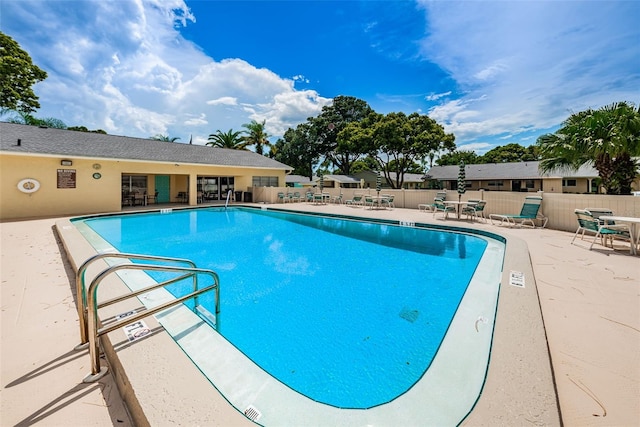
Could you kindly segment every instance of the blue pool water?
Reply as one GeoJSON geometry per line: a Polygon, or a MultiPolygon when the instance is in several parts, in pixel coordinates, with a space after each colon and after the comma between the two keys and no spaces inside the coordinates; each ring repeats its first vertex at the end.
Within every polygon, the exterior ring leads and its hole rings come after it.
{"type": "MultiPolygon", "coordinates": [[[[368,408],[391,401],[411,388],[426,371],[434,357],[487,245],[484,239],[464,234],[259,210],[233,208],[228,210],[214,209],[173,212],[169,214],[141,214],[85,219],[85,223],[120,251],[192,259],[199,267],[212,269],[220,275],[221,293],[219,332],[256,364],[286,385],[316,401],[343,408],[368,408]]],[[[186,290],[173,288],[176,295],[186,290]]]]}

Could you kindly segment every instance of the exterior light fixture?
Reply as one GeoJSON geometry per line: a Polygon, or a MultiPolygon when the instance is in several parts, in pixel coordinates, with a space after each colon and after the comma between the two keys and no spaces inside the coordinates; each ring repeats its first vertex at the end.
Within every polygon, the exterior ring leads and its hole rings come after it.
{"type": "Polygon", "coordinates": [[[60,164],[63,166],[72,166],[73,163],[72,160],[61,160],[60,164]]]}

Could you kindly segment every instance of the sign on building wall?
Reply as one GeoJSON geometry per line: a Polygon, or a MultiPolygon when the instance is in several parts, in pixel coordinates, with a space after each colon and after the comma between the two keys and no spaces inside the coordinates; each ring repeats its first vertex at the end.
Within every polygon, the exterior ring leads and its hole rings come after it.
{"type": "Polygon", "coordinates": [[[76,169],[57,169],[57,188],[76,188],[76,169]]]}

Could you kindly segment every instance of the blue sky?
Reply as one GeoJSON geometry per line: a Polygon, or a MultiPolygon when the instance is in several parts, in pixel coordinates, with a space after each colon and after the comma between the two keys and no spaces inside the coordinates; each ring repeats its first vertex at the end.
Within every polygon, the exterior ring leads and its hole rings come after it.
{"type": "Polygon", "coordinates": [[[481,154],[494,147],[511,143],[532,144],[540,134],[554,131],[571,113],[620,101],[640,103],[640,1],[314,1],[194,1],[182,0],[54,1],[2,0],[0,7],[0,30],[15,39],[50,76],[35,87],[42,106],[35,116],[61,118],[68,126],[81,125],[119,135],[146,137],[163,134],[202,145],[215,130],[241,130],[243,122],[266,120],[267,131],[275,138],[318,112],[336,96],[347,95],[365,100],[379,113],[399,112],[427,114],[455,134],[458,149],[472,149],[481,154]]]}

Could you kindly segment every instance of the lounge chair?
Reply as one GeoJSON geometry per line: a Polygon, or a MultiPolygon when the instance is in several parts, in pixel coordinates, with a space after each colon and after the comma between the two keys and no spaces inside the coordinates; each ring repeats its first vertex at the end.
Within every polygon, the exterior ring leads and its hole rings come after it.
{"type": "Polygon", "coordinates": [[[591,250],[596,240],[600,237],[602,242],[602,245],[606,247],[607,237],[610,241],[611,245],[610,247],[613,248],[613,238],[629,241],[631,245],[633,244],[630,240],[629,228],[625,225],[603,224],[588,211],[578,209],[574,210],[577,217],[578,227],[571,242],[572,245],[579,233],[583,241],[585,233],[594,233],[594,238],[589,248],[591,250]]]}
{"type": "Polygon", "coordinates": [[[487,201],[481,200],[477,200],[469,199],[470,204],[466,206],[462,209],[461,214],[467,215],[467,218],[476,218],[482,217],[486,223],[486,219],[484,215],[484,209],[487,201]]]}
{"type": "Polygon", "coordinates": [[[434,212],[433,216],[435,217],[436,213],[439,211],[443,212],[444,214],[445,219],[448,218],[448,214],[451,213],[455,213],[456,211],[455,207],[451,206],[448,206],[444,204],[443,199],[439,198],[435,198],[434,201],[434,212]]]}
{"type": "Polygon", "coordinates": [[[345,204],[355,206],[359,206],[363,205],[363,196],[361,195],[355,194],[352,199],[347,200],[345,204]]]}
{"type": "Polygon", "coordinates": [[[277,193],[278,201],[279,201],[283,203],[287,202],[286,201],[285,194],[283,192],[279,192],[277,193]]]}
{"type": "Polygon", "coordinates": [[[522,226],[526,223],[530,223],[533,229],[535,226],[535,220],[540,220],[544,223],[540,226],[544,229],[549,219],[540,213],[540,208],[542,201],[542,196],[527,196],[522,207],[520,214],[516,215],[498,214],[490,214],[489,218],[490,218],[492,224],[494,224],[493,220],[500,220],[500,225],[506,224],[513,226],[517,225],[522,226]]]}

